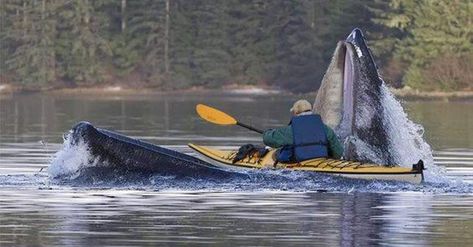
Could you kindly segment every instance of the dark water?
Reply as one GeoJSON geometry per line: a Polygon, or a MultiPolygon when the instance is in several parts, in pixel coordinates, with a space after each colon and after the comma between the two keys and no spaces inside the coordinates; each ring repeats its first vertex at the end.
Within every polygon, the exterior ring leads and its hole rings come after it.
{"type": "Polygon", "coordinates": [[[0,246],[22,246],[147,245],[194,245],[295,246],[321,245],[328,246],[406,245],[439,246],[470,245],[473,240],[473,132],[473,102],[404,102],[409,117],[424,126],[426,138],[433,148],[435,163],[446,168],[448,183],[430,183],[418,186],[395,183],[357,182],[293,174],[283,179],[273,181],[259,180],[250,185],[237,182],[175,181],[171,178],[156,177],[154,181],[138,181],[124,184],[89,186],[54,184],[42,168],[48,166],[52,155],[61,148],[62,136],[76,121],[87,120],[100,127],[113,129],[134,137],[185,152],[191,152],[185,145],[189,142],[221,146],[236,146],[260,141],[258,135],[240,128],[215,126],[204,122],[196,116],[194,109],[196,102],[214,105],[239,117],[241,121],[263,129],[286,124],[288,120],[288,109],[295,96],[269,95],[265,96],[196,94],[188,95],[139,95],[115,97],[26,95],[0,98],[0,246]]]}

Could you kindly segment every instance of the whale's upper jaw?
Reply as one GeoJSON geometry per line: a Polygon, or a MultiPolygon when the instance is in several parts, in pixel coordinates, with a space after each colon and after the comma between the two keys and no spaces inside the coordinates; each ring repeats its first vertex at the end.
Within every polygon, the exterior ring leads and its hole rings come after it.
{"type": "Polygon", "coordinates": [[[377,67],[360,29],[354,29],[348,36],[345,41],[338,42],[337,47],[323,79],[314,104],[314,111],[322,116],[325,123],[334,129],[339,137],[345,144],[345,158],[390,164],[392,160],[388,151],[390,145],[383,122],[384,110],[382,103],[382,89],[383,82],[378,73],[377,67]],[[356,146],[360,143],[373,150],[378,159],[357,156],[356,146]],[[359,143],[356,145],[352,142],[359,143]]]}
{"type": "Polygon", "coordinates": [[[360,60],[360,61],[364,62],[364,65],[368,67],[369,72],[374,73],[375,73],[377,78],[378,78],[377,82],[381,83],[381,80],[378,72],[378,68],[375,62],[371,51],[367,45],[366,40],[361,30],[357,28],[355,28],[348,36],[345,41],[353,45],[357,55],[360,60]]]}
{"type": "Polygon", "coordinates": [[[356,53],[359,58],[366,56],[360,48],[360,44],[363,44],[365,41],[364,37],[360,29],[356,28],[348,35],[348,36],[345,41],[355,46],[356,53]]]}

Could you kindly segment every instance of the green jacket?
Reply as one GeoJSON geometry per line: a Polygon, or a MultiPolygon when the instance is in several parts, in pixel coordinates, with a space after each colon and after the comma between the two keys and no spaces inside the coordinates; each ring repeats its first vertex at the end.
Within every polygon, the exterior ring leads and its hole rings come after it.
{"type": "MultiPolygon", "coordinates": [[[[265,145],[275,148],[279,148],[285,145],[293,145],[293,137],[292,128],[289,124],[289,126],[282,127],[274,129],[270,129],[263,132],[263,141],[265,145]]],[[[324,125],[327,136],[328,144],[328,149],[329,157],[338,159],[342,157],[343,153],[343,148],[333,130],[329,126],[324,125]]]]}

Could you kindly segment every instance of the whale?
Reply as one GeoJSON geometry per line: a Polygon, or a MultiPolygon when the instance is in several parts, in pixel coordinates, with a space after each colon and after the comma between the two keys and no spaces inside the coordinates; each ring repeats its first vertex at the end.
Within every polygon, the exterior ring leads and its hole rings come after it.
{"type": "Polygon", "coordinates": [[[118,177],[131,178],[135,179],[149,177],[154,175],[171,176],[176,179],[183,178],[214,178],[220,180],[238,178],[246,178],[245,174],[223,169],[201,160],[195,157],[143,141],[123,135],[117,132],[96,127],[89,122],[81,121],[74,125],[70,131],[64,135],[64,147],[54,158],[48,169],[54,179],[65,180],[71,180],[83,183],[91,183],[93,179],[101,180],[114,179],[118,177]],[[67,169],[73,163],[74,169],[67,169]],[[74,156],[72,160],[69,155],[74,156]]]}
{"type": "Polygon", "coordinates": [[[383,90],[386,86],[379,73],[371,52],[367,45],[366,40],[361,30],[356,27],[345,40],[338,42],[330,63],[317,93],[313,107],[313,112],[320,115],[325,124],[333,128],[335,132],[343,143],[345,159],[377,163],[387,165],[394,165],[396,161],[390,152],[393,148],[387,129],[386,109],[383,105],[383,90]]]}

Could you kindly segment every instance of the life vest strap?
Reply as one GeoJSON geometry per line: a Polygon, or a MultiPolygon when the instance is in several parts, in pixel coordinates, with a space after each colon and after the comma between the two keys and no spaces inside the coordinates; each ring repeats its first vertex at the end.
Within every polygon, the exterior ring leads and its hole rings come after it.
{"type": "Polygon", "coordinates": [[[297,147],[310,146],[315,145],[328,146],[328,143],[326,142],[319,141],[321,142],[315,142],[300,144],[296,144],[298,145],[294,144],[290,145],[291,146],[297,147]]]}

